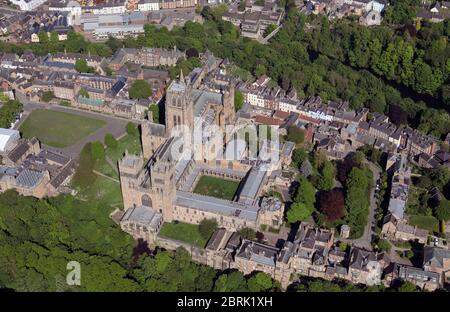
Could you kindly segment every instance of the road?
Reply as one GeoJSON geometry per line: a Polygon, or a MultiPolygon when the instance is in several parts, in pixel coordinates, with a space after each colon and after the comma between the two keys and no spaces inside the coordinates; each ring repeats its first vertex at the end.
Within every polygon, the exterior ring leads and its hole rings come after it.
{"type": "Polygon", "coordinates": [[[20,121],[13,128],[18,129],[20,125],[34,109],[46,109],[74,114],[82,116],[104,120],[107,124],[95,132],[72,145],[64,148],[60,148],[48,147],[48,148],[59,151],[73,158],[77,158],[84,145],[90,142],[99,141],[103,142],[106,134],[110,133],[117,138],[122,136],[126,131],[126,124],[131,120],[95,112],[75,108],[60,106],[56,104],[38,103],[28,100],[24,95],[17,92],[16,94],[17,98],[23,105],[24,109],[23,116],[20,121]]]}

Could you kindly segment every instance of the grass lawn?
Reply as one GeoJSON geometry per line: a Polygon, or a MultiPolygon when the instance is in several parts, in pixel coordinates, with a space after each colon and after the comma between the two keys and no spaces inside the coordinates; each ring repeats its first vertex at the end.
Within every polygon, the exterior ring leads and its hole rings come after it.
{"type": "Polygon", "coordinates": [[[121,159],[126,149],[131,154],[142,154],[142,150],[140,138],[139,136],[135,136],[129,135],[128,134],[118,140],[118,144],[117,148],[113,149],[109,148],[106,149],[106,156],[110,158],[116,164],[118,160],[121,159]]]}
{"type": "Polygon", "coordinates": [[[236,181],[223,179],[211,176],[201,176],[197,184],[194,189],[194,193],[215,197],[228,200],[232,200],[239,186],[240,182],[236,181]]]}
{"type": "Polygon", "coordinates": [[[101,201],[108,205],[116,207],[123,207],[122,198],[120,185],[119,183],[103,177],[96,175],[94,179],[93,183],[84,187],[80,188],[78,195],[82,198],[90,200],[101,201]]]}
{"type": "Polygon", "coordinates": [[[127,149],[131,154],[142,154],[141,142],[139,137],[135,137],[128,135],[126,135],[118,141],[118,145],[117,148],[106,148],[105,151],[106,157],[110,158],[115,167],[113,168],[110,163],[105,160],[107,159],[97,160],[94,166],[94,169],[106,175],[119,180],[117,161],[120,160],[127,149]]]}
{"type": "Polygon", "coordinates": [[[107,124],[105,121],[97,119],[85,117],[74,114],[43,109],[36,109],[30,113],[30,114],[20,127],[19,130],[25,138],[37,137],[41,142],[47,145],[60,148],[66,147],[72,145],[88,135],[93,133],[107,124]]]}
{"type": "Polygon", "coordinates": [[[420,228],[425,229],[432,232],[439,232],[439,222],[435,217],[431,216],[410,216],[410,217],[409,221],[411,225],[415,225],[420,228]]]}
{"type": "Polygon", "coordinates": [[[207,240],[202,237],[199,231],[199,226],[197,225],[179,222],[177,223],[164,223],[158,235],[165,237],[174,239],[186,242],[202,247],[206,246],[207,240]]]}

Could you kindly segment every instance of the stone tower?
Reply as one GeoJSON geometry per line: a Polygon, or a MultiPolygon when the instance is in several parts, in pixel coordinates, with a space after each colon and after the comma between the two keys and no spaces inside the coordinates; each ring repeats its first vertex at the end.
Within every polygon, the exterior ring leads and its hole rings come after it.
{"type": "Polygon", "coordinates": [[[150,207],[159,212],[162,213],[164,220],[170,222],[173,218],[173,206],[176,195],[175,172],[175,162],[172,161],[170,154],[170,149],[172,142],[171,138],[161,145],[145,167],[143,156],[130,155],[127,151],[123,158],[119,163],[120,180],[124,205],[124,209],[137,206],[143,206],[150,207]]]}
{"type": "Polygon", "coordinates": [[[185,81],[182,70],[178,81],[174,80],[169,86],[166,93],[165,109],[166,129],[168,136],[171,136],[172,129],[181,125],[185,125],[191,129],[193,129],[194,119],[194,110],[192,96],[192,89],[189,83],[185,81]]]}

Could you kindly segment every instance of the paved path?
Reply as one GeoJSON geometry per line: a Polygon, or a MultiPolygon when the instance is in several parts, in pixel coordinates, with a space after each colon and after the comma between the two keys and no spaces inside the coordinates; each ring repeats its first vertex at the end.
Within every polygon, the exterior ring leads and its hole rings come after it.
{"type": "Polygon", "coordinates": [[[93,173],[100,176],[110,180],[114,182],[120,183],[120,181],[119,180],[112,177],[106,175],[96,170],[92,170],[93,173]]]}
{"type": "Polygon", "coordinates": [[[267,44],[270,39],[275,36],[282,27],[282,24],[279,25],[279,26],[264,38],[263,38],[259,40],[258,41],[262,44],[267,44]]]}
{"type": "Polygon", "coordinates": [[[25,97],[19,93],[17,93],[18,100],[23,104],[24,108],[23,116],[14,128],[18,129],[20,125],[34,109],[46,109],[74,114],[86,117],[98,119],[105,121],[106,125],[90,135],[89,135],[72,145],[64,148],[59,148],[49,147],[52,149],[63,152],[65,154],[73,158],[77,158],[84,145],[90,142],[99,141],[103,142],[106,134],[111,133],[115,138],[123,136],[126,132],[126,124],[132,120],[90,111],[75,108],[67,107],[51,104],[31,102],[25,97]]]}

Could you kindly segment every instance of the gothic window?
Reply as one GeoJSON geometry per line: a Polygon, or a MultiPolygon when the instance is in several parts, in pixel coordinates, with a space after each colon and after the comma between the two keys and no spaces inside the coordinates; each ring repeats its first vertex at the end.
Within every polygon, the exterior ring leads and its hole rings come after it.
{"type": "Polygon", "coordinates": [[[176,99],[175,96],[172,100],[172,106],[176,106],[176,99]]]}
{"type": "Polygon", "coordinates": [[[146,194],[144,194],[141,199],[141,201],[143,206],[152,207],[152,202],[150,197],[146,194]]]}
{"type": "Polygon", "coordinates": [[[182,117],[178,116],[178,125],[181,125],[181,118],[182,117]]]}
{"type": "Polygon", "coordinates": [[[175,115],[173,115],[173,121],[175,127],[177,124],[177,120],[175,115]]]}
{"type": "Polygon", "coordinates": [[[179,107],[183,106],[181,104],[181,99],[179,98],[178,97],[177,106],[179,107]]]}

